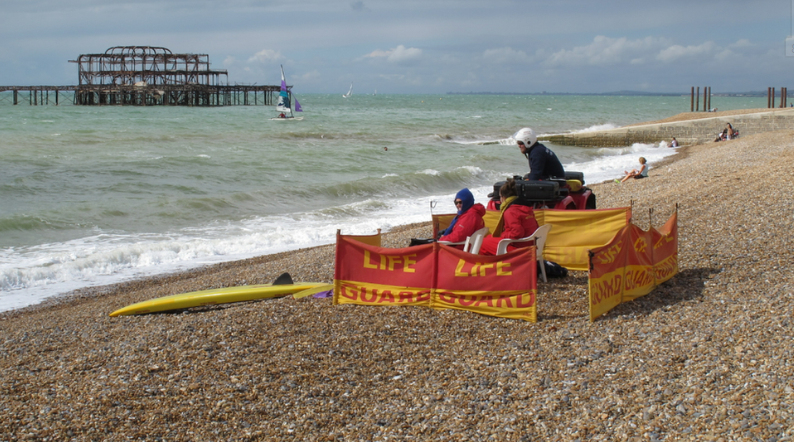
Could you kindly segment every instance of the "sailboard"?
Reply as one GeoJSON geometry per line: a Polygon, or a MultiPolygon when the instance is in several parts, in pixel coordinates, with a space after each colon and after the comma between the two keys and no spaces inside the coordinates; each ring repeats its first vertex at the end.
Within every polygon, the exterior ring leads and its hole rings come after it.
{"type": "Polygon", "coordinates": [[[341,95],[345,98],[349,98],[352,94],[353,87],[353,83],[351,81],[351,84],[349,90],[347,94],[346,94],[341,95]]]}
{"type": "Polygon", "coordinates": [[[293,94],[291,90],[286,83],[283,65],[281,67],[281,83],[276,110],[280,114],[276,117],[270,119],[273,121],[298,121],[303,119],[303,117],[294,117],[292,102],[294,102],[294,112],[302,112],[302,109],[297,99],[293,94]]]}

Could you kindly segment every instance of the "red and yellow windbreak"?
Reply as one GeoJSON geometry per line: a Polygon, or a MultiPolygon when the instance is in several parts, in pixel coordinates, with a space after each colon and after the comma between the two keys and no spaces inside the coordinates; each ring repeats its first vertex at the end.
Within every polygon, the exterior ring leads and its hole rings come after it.
{"type": "Polygon", "coordinates": [[[589,301],[591,322],[621,303],[630,301],[650,293],[656,286],[669,279],[678,272],[677,249],[677,213],[674,213],[662,228],[658,231],[652,228],[647,232],[632,224],[623,227],[608,244],[591,250],[589,280],[589,301]]]}
{"type": "MultiPolygon", "coordinates": [[[[555,262],[571,270],[577,270],[584,271],[588,270],[589,260],[588,251],[608,243],[620,229],[627,225],[631,218],[631,207],[590,210],[573,210],[539,209],[533,212],[539,225],[551,224],[552,228],[548,233],[543,253],[546,260],[555,262]]],[[[486,211],[484,218],[485,225],[492,231],[498,223],[500,211],[486,211]]],[[[455,215],[440,215],[436,217],[441,225],[450,223],[445,219],[455,215]]]]}
{"type": "Polygon", "coordinates": [[[535,322],[537,317],[536,300],[537,283],[534,248],[521,249],[498,257],[474,255],[436,243],[406,248],[394,249],[371,246],[340,235],[337,237],[336,254],[334,304],[384,305],[413,305],[426,306],[438,309],[455,309],[471,311],[487,315],[519,319],[535,322]]]}
{"type": "Polygon", "coordinates": [[[534,246],[520,249],[498,256],[473,255],[451,247],[437,245],[437,282],[432,291],[432,307],[436,309],[451,309],[466,310],[488,315],[536,322],[537,318],[536,296],[537,288],[536,252],[534,246]]]}

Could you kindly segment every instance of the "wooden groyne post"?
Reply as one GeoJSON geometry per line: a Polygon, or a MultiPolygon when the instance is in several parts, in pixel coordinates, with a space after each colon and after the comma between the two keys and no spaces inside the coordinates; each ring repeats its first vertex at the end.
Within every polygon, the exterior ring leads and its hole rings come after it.
{"type": "Polygon", "coordinates": [[[695,111],[699,111],[700,95],[700,87],[697,87],[696,102],[696,104],[695,111]]]}
{"type": "MultiPolygon", "coordinates": [[[[697,92],[695,87],[693,85],[691,88],[691,95],[690,112],[695,112],[700,111],[700,87],[697,87],[697,92]]],[[[703,111],[708,112],[711,108],[711,87],[707,86],[703,86],[703,111]]]]}

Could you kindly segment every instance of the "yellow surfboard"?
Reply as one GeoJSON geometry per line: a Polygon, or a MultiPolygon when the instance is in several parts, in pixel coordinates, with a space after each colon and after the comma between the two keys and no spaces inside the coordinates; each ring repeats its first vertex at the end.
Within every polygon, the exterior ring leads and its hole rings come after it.
{"type": "Polygon", "coordinates": [[[287,274],[286,282],[283,274],[272,284],[268,284],[232,287],[214,289],[178,294],[152,299],[127,306],[110,313],[111,317],[159,312],[194,307],[248,301],[262,299],[281,297],[327,285],[327,283],[301,282],[293,283],[287,274]]]}

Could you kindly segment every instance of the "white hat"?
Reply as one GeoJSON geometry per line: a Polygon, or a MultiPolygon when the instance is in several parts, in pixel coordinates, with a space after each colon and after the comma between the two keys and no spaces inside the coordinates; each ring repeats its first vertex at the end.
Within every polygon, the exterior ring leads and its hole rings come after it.
{"type": "Polygon", "coordinates": [[[530,128],[522,128],[513,135],[513,137],[516,141],[520,141],[524,143],[524,145],[528,148],[535,144],[537,141],[537,137],[534,131],[530,128]]]}

